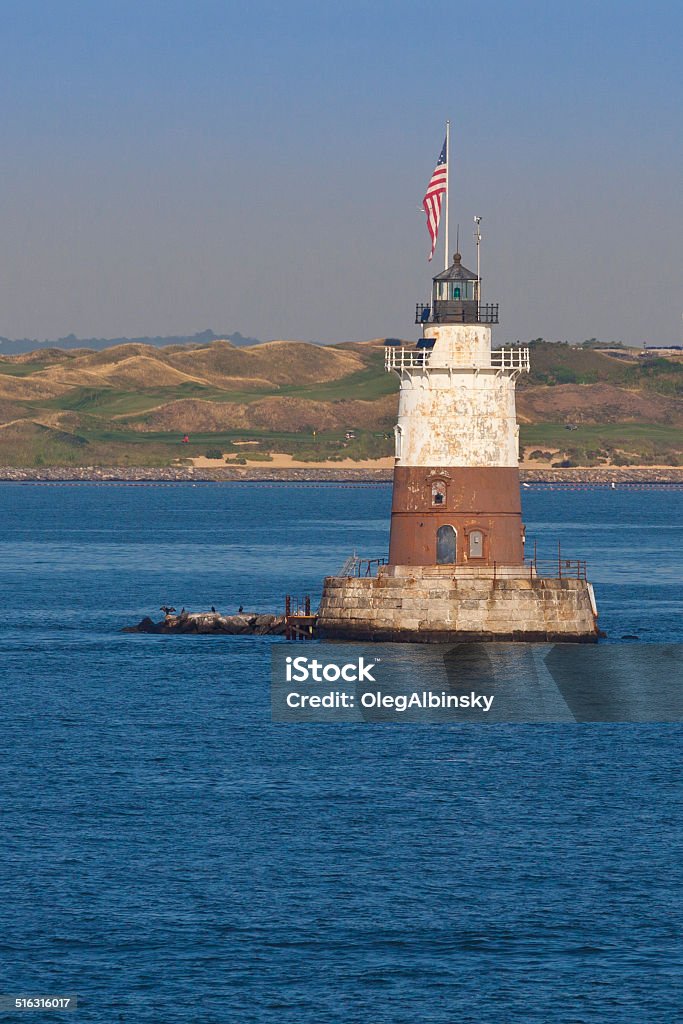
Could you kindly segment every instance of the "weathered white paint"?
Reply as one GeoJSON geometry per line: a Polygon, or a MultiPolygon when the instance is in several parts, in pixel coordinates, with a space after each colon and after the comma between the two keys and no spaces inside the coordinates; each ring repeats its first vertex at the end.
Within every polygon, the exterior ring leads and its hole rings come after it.
{"type": "Polygon", "coordinates": [[[431,325],[425,328],[425,336],[436,340],[425,366],[402,371],[397,428],[396,464],[400,466],[497,467],[516,467],[518,463],[518,428],[516,420],[514,372],[505,372],[491,366],[491,329],[481,325],[431,325]]]}
{"type": "Polygon", "coordinates": [[[430,366],[452,367],[463,366],[486,366],[490,364],[491,342],[491,328],[481,325],[449,325],[427,325],[424,330],[424,338],[435,339],[435,345],[430,354],[429,361],[430,366]]]}

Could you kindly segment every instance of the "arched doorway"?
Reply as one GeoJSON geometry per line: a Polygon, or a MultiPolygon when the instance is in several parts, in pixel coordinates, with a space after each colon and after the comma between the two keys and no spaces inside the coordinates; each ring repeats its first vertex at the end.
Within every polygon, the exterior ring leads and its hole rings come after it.
{"type": "Polygon", "coordinates": [[[456,531],[452,525],[441,525],[437,531],[436,556],[437,564],[454,564],[456,561],[456,542],[457,538],[456,531]]]}

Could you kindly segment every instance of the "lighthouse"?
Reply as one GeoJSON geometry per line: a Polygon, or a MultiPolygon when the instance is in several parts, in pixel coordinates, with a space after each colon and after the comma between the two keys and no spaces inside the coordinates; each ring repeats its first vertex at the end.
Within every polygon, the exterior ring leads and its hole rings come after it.
{"type": "Polygon", "coordinates": [[[395,461],[389,556],[389,564],[412,566],[443,565],[482,567],[497,564],[511,566],[524,564],[524,529],[522,525],[518,463],[518,429],[515,410],[515,381],[519,374],[529,370],[529,350],[521,347],[491,350],[491,325],[498,323],[498,304],[481,304],[481,278],[463,266],[460,253],[454,254],[452,264],[433,279],[431,303],[417,306],[415,321],[423,327],[423,337],[414,349],[386,347],[386,369],[397,373],[400,379],[398,418],[395,430],[395,461]]]}
{"type": "MultiPolygon", "coordinates": [[[[583,561],[563,555],[558,544],[552,558],[538,559],[535,547],[527,554],[520,496],[519,437],[515,405],[515,388],[518,377],[530,369],[530,352],[525,346],[492,347],[492,330],[499,321],[498,303],[483,302],[479,260],[480,218],[476,218],[477,273],[466,268],[458,251],[432,281],[430,302],[417,304],[415,320],[423,335],[412,345],[386,342],[384,367],[400,379],[395,438],[395,453],[388,558],[349,558],[337,575],[325,578],[316,626],[323,637],[363,640],[440,643],[457,641],[596,642],[598,635],[596,599],[583,561]]],[[[424,200],[433,253],[439,224],[441,195],[447,195],[448,135],[424,200]]]]}

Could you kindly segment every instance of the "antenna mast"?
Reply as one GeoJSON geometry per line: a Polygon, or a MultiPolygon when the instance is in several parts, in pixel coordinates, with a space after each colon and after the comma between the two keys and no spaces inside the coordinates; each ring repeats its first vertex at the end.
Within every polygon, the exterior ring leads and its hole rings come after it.
{"type": "Polygon", "coordinates": [[[474,217],[475,228],[474,233],[474,239],[476,243],[477,261],[477,301],[480,306],[481,304],[481,285],[480,262],[480,246],[482,238],[481,229],[480,224],[481,226],[482,217],[476,214],[474,217]]]}

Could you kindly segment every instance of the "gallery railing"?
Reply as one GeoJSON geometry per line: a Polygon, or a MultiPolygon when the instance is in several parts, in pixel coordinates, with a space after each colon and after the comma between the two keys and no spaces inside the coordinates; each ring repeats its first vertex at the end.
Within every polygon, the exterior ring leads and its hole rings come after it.
{"type": "Polygon", "coordinates": [[[477,305],[475,301],[442,301],[436,300],[433,305],[416,303],[415,324],[441,323],[466,324],[485,324],[490,325],[499,323],[499,303],[494,303],[477,305]]]}
{"type": "MultiPolygon", "coordinates": [[[[484,361],[476,364],[469,362],[452,362],[452,368],[483,369],[491,368],[501,370],[516,372],[528,372],[530,367],[530,356],[528,347],[516,346],[491,350],[488,363],[484,361]]],[[[399,372],[405,370],[423,369],[429,367],[432,350],[387,346],[385,350],[385,370],[399,372]]]]}

